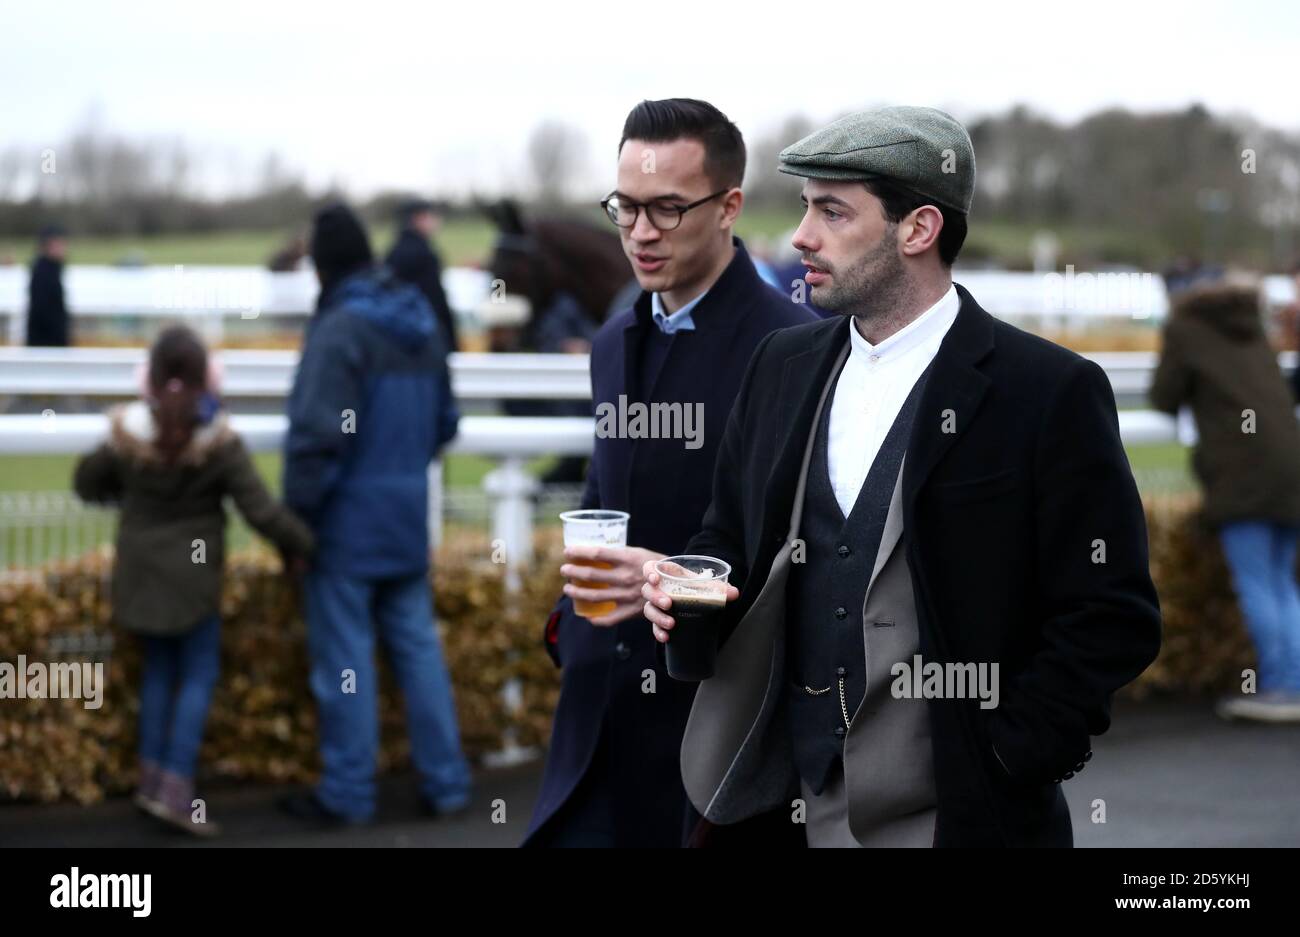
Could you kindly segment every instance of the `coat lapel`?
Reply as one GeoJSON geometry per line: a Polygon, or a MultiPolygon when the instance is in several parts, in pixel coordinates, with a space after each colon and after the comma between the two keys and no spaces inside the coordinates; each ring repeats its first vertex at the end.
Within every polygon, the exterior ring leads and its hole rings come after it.
{"type": "Polygon", "coordinates": [[[815,419],[827,385],[837,367],[843,360],[848,343],[847,325],[843,318],[827,321],[815,335],[808,350],[787,359],[784,363],[777,400],[780,410],[777,422],[779,436],[775,448],[776,457],[766,483],[764,521],[769,528],[776,529],[791,518],[795,507],[795,493],[804,470],[804,459],[809,441],[816,428],[815,419]]]}
{"type": "Polygon", "coordinates": [[[864,597],[864,602],[871,593],[871,589],[885,564],[888,560],[901,537],[904,525],[901,495],[903,486],[902,481],[906,467],[907,457],[905,453],[903,458],[893,491],[875,562],[864,597]]]}
{"type": "MultiPolygon", "coordinates": [[[[805,498],[805,494],[817,433],[814,431],[807,434],[794,493],[787,540],[798,538],[805,498]]],[[[829,405],[835,383],[850,353],[849,344],[845,343],[836,356],[830,372],[822,384],[812,416],[810,425],[814,428],[818,427],[825,407],[829,405]]]]}
{"type": "MultiPolygon", "coordinates": [[[[625,394],[629,403],[644,399],[640,385],[640,361],[647,328],[654,328],[650,318],[650,296],[643,291],[634,306],[632,319],[624,329],[623,344],[622,380],[619,392],[625,394]]],[[[613,483],[620,499],[618,503],[626,505],[631,503],[630,498],[631,476],[635,439],[615,439],[622,453],[613,483]]],[[[616,397],[611,403],[618,404],[616,397]]]]}
{"type": "Polygon", "coordinates": [[[956,285],[961,304],[957,317],[938,349],[916,414],[905,461],[904,496],[908,516],[919,491],[935,467],[971,424],[991,381],[975,366],[993,347],[993,318],[980,307],[963,287],[956,285]]]}
{"type": "Polygon", "coordinates": [[[654,327],[651,320],[650,307],[650,294],[643,292],[634,305],[632,319],[624,328],[623,343],[623,375],[622,392],[627,394],[629,401],[643,399],[640,383],[640,360],[648,328],[654,327]]]}

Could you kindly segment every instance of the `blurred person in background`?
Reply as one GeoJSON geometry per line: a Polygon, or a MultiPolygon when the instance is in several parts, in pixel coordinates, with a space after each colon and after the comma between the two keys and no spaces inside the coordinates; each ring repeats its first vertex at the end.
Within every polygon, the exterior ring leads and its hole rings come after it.
{"type": "Polygon", "coordinates": [[[404,203],[399,209],[397,219],[399,229],[397,237],[385,261],[398,278],[416,286],[424,296],[436,317],[447,352],[457,351],[459,344],[454,317],[441,282],[442,269],[440,257],[433,247],[431,241],[441,227],[441,218],[434,203],[428,200],[416,199],[404,203]]]}
{"type": "Polygon", "coordinates": [[[1156,408],[1176,415],[1182,405],[1191,407],[1199,436],[1191,464],[1204,490],[1204,519],[1216,529],[1258,661],[1257,683],[1253,691],[1221,700],[1218,710],[1223,717],[1275,721],[1300,721],[1300,595],[1296,581],[1297,539],[1300,535],[1300,430],[1297,426],[1292,396],[1278,367],[1276,353],[1265,336],[1259,292],[1253,287],[1225,283],[1198,285],[1175,295],[1164,331],[1163,350],[1149,395],[1156,408]]]}
{"type": "Polygon", "coordinates": [[[223,499],[229,496],[250,524],[284,551],[287,568],[302,562],[312,549],[312,534],[300,520],[270,496],[218,399],[216,381],[203,342],[189,328],[173,327],[162,332],[151,349],[141,400],[111,409],[109,440],[78,462],[74,477],[75,491],[85,501],[121,504],[112,587],[113,619],[122,629],[142,636],[144,648],[140,690],[138,807],[194,836],[215,836],[218,826],[193,808],[195,767],[220,663],[220,604],[225,548],[223,499]]]}
{"type": "Polygon", "coordinates": [[[300,233],[295,233],[268,259],[267,266],[270,271],[280,273],[293,272],[299,269],[307,254],[307,239],[305,235],[300,233]]]}
{"type": "Polygon", "coordinates": [[[43,228],[38,237],[38,251],[31,268],[26,337],[27,346],[65,347],[71,345],[69,315],[66,307],[62,278],[66,254],[66,233],[61,226],[51,225],[43,228]]]}
{"type": "Polygon", "coordinates": [[[428,465],[457,432],[459,415],[451,394],[444,339],[421,292],[374,263],[369,239],[358,218],[346,205],[334,204],[316,214],[309,250],[321,285],[316,311],[309,323],[289,403],[284,475],[285,500],[311,525],[318,545],[305,584],[312,690],[318,705],[323,776],[314,791],[283,798],[282,810],[327,827],[368,822],[375,810],[375,775],[379,738],[375,639],[382,638],[405,701],[412,756],[426,809],[436,815],[460,810],[469,803],[471,777],[461,746],[450,680],[435,625],[429,579],[428,465]]]}

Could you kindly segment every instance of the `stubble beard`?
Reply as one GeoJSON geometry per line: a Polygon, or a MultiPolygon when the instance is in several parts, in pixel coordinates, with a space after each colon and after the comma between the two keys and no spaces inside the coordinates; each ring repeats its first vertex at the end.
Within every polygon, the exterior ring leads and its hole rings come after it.
{"type": "Polygon", "coordinates": [[[906,271],[898,252],[894,232],[895,224],[890,226],[878,244],[842,273],[833,275],[831,290],[810,297],[821,308],[830,312],[859,319],[863,326],[875,325],[885,321],[905,306],[910,287],[906,271]]]}

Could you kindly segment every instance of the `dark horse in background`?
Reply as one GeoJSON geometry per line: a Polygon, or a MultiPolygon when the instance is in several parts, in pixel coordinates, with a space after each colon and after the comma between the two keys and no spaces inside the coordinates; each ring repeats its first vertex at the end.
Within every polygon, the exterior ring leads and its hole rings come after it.
{"type": "MultiPolygon", "coordinates": [[[[523,322],[494,324],[490,329],[489,350],[502,352],[589,353],[594,333],[609,315],[633,303],[638,287],[616,232],[572,218],[552,217],[525,220],[516,203],[506,200],[483,208],[498,230],[488,268],[496,286],[503,284],[506,295],[527,300],[528,313],[523,322]]],[[[504,409],[509,415],[592,415],[591,403],[580,401],[505,400],[504,409]]],[[[581,483],[585,477],[585,458],[565,456],[542,480],[548,483],[581,483]]]]}
{"type": "Polygon", "coordinates": [[[548,217],[526,220],[515,202],[507,200],[483,207],[484,212],[498,230],[488,268],[493,279],[503,281],[507,294],[527,300],[530,310],[528,321],[516,329],[498,329],[493,339],[492,351],[560,352],[565,338],[579,338],[584,331],[594,332],[608,316],[616,297],[635,279],[615,230],[572,218],[548,217]]]}

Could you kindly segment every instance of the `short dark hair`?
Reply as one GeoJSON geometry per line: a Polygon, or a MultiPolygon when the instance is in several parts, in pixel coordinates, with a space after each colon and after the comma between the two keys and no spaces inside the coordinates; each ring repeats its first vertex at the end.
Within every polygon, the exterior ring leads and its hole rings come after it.
{"type": "Polygon", "coordinates": [[[746,151],[743,138],[737,126],[714,106],[704,101],[686,98],[673,98],[660,100],[644,100],[633,108],[625,122],[618,152],[630,138],[652,142],[668,142],[683,138],[699,141],[705,149],[704,171],[715,186],[738,187],[742,184],[746,165],[746,151]]]}
{"type": "Polygon", "coordinates": [[[947,268],[952,266],[965,240],[968,229],[966,214],[939,203],[887,179],[877,178],[864,181],[864,185],[869,192],[881,201],[885,216],[891,223],[898,223],[912,211],[924,205],[932,205],[941,212],[943,223],[938,239],[938,250],[941,261],[947,268]]]}

